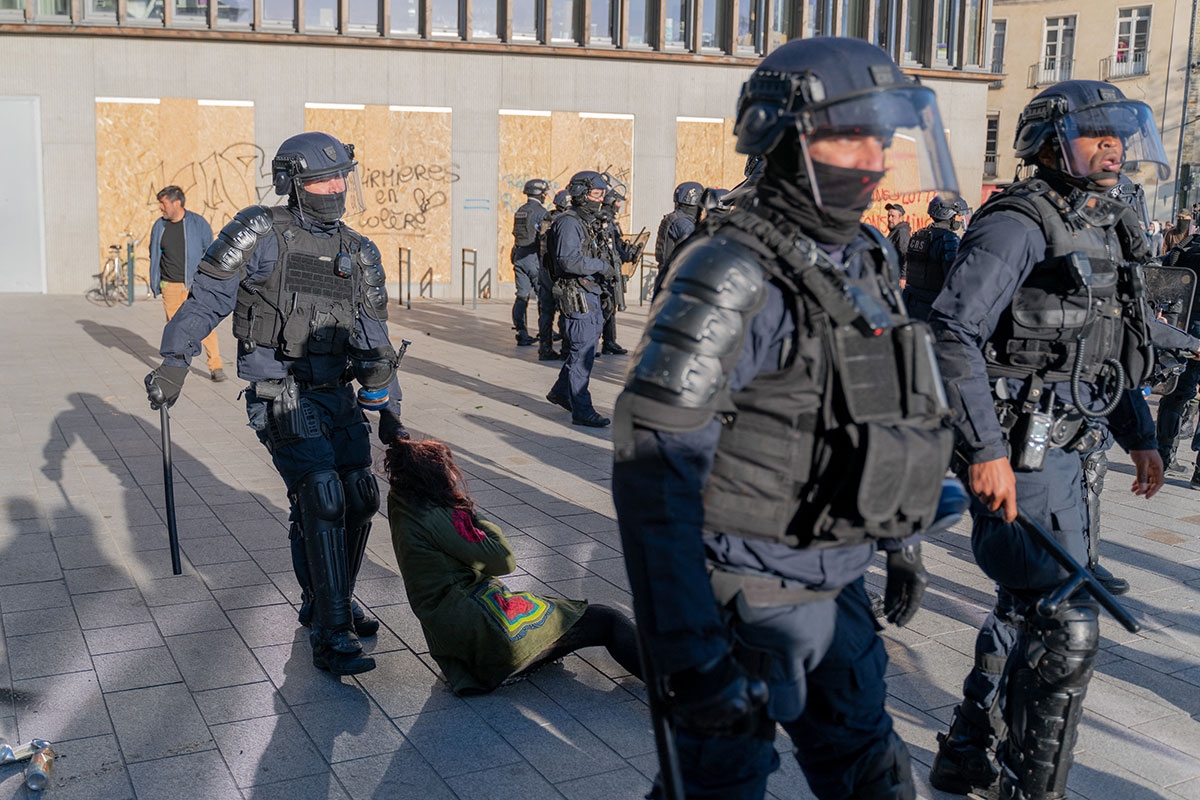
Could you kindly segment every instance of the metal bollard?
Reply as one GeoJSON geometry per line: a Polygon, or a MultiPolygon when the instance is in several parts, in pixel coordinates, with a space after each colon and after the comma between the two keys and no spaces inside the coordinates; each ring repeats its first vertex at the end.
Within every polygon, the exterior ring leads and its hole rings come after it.
{"type": "Polygon", "coordinates": [[[135,266],[134,243],[132,240],[127,243],[127,257],[126,261],[127,273],[127,305],[133,306],[135,298],[135,282],[134,274],[135,266]]]}
{"type": "Polygon", "coordinates": [[[412,290],[412,271],[411,248],[401,247],[398,250],[398,303],[405,303],[408,310],[411,310],[412,290]],[[404,288],[401,282],[402,268],[407,264],[407,282],[408,294],[406,304],[404,298],[404,288]]]}
{"type": "Polygon", "coordinates": [[[478,276],[477,251],[472,248],[462,248],[461,255],[461,264],[462,294],[461,305],[465,305],[466,285],[466,269],[468,265],[467,258],[469,252],[470,255],[470,265],[472,269],[472,310],[477,310],[478,276]]]}

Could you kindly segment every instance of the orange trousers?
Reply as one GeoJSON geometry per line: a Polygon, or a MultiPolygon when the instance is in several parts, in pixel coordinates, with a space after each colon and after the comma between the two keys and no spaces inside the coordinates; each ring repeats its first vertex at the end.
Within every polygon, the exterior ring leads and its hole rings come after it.
{"type": "MultiPolygon", "coordinates": [[[[184,283],[161,281],[160,286],[167,322],[171,319],[186,299],[189,293],[184,283]]],[[[202,345],[206,355],[209,371],[224,368],[219,352],[217,334],[215,330],[202,340],[202,345]]]]}

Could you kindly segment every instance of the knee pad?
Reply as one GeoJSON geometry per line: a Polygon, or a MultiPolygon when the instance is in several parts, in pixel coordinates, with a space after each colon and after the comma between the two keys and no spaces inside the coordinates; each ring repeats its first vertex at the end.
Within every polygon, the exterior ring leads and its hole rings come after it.
{"type": "Polygon", "coordinates": [[[341,477],[334,471],[328,470],[309,474],[301,479],[295,490],[297,506],[301,515],[301,526],[306,536],[310,531],[342,526],[346,508],[341,477]]]}
{"type": "Polygon", "coordinates": [[[380,507],[380,498],[376,478],[370,467],[364,467],[347,473],[342,479],[345,502],[345,521],[347,529],[356,529],[368,524],[380,507]]]}

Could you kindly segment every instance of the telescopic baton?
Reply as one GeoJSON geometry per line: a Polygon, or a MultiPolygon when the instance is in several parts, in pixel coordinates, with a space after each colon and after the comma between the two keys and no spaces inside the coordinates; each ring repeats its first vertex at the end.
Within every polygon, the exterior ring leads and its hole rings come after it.
{"type": "Polygon", "coordinates": [[[1137,633],[1140,629],[1139,625],[1117,600],[1096,578],[1092,572],[1075,560],[1040,524],[1018,509],[1017,519],[1062,568],[1069,573],[1067,580],[1048,596],[1038,601],[1037,610],[1039,614],[1049,617],[1055,613],[1059,605],[1073,595],[1080,587],[1085,586],[1097,601],[1130,633],[1137,633]]]}
{"type": "Polygon", "coordinates": [[[163,460],[164,496],[173,574],[180,575],[182,571],[176,519],[173,486],[173,473],[171,449],[169,409],[161,389],[154,383],[152,374],[146,377],[146,384],[152,403],[157,404],[160,412],[161,434],[161,441],[163,460]]]}
{"type": "Polygon", "coordinates": [[[665,699],[665,687],[663,681],[654,671],[643,638],[639,633],[639,654],[646,686],[659,763],[659,769],[663,800],[686,800],[676,744],[673,724],[665,699]]]}

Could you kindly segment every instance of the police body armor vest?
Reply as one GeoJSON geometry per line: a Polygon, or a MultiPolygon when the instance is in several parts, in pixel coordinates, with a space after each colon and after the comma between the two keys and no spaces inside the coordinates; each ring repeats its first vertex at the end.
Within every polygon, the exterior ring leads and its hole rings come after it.
{"type": "Polygon", "coordinates": [[[1127,263],[1136,259],[1134,236],[1141,237],[1122,216],[1130,210],[1122,202],[1094,193],[1077,192],[1069,202],[1044,181],[1036,178],[1018,183],[989,201],[976,216],[976,220],[1001,210],[1016,211],[1036,221],[1046,238],[1045,258],[1035,265],[1003,314],[984,352],[989,377],[1040,378],[1045,382],[1069,381],[1076,370],[1080,381],[1094,383],[1120,363],[1126,375],[1125,389],[1139,385],[1154,358],[1149,351],[1143,280],[1140,265],[1127,263]]]}
{"type": "MultiPolygon", "coordinates": [[[[799,548],[851,545],[871,539],[906,537],[933,521],[953,440],[928,327],[905,317],[894,286],[896,265],[882,235],[862,227],[875,243],[864,255],[864,275],[853,281],[795,226],[778,225],[736,207],[725,220],[710,223],[677,254],[667,298],[659,298],[629,381],[629,391],[639,396],[628,405],[631,420],[657,429],[681,429],[680,419],[699,426],[718,415],[723,424],[713,465],[704,493],[706,531],[782,543],[799,548]],[[778,371],[760,373],[732,397],[722,387],[740,353],[745,331],[765,300],[767,280],[778,286],[797,323],[790,349],[778,371]]],[[[623,418],[613,432],[618,459],[625,457],[623,418]]]]}
{"type": "Polygon", "coordinates": [[[240,284],[232,323],[234,337],[254,345],[275,348],[288,358],[298,358],[308,355],[344,353],[355,326],[359,288],[357,258],[347,263],[347,273],[344,277],[336,274],[338,253],[358,257],[360,236],[342,224],[337,235],[325,238],[318,237],[298,225],[286,207],[271,208],[273,227],[279,247],[279,257],[274,269],[259,282],[244,280],[240,284]]]}
{"type": "Polygon", "coordinates": [[[540,203],[530,200],[515,211],[512,231],[515,243],[519,247],[531,247],[537,242],[538,228],[532,221],[534,206],[540,207],[540,203]]]}
{"type": "Polygon", "coordinates": [[[678,243],[671,241],[668,233],[669,227],[678,219],[691,218],[678,208],[664,216],[660,222],[655,245],[655,258],[661,270],[664,263],[670,256],[678,243]]]}
{"type": "Polygon", "coordinates": [[[946,237],[958,238],[950,228],[934,225],[930,225],[912,234],[906,256],[906,289],[929,293],[936,295],[942,288],[950,264],[945,262],[944,254],[956,250],[954,242],[947,247],[946,237]],[[941,243],[941,247],[937,249],[940,257],[934,258],[935,243],[941,243]]]}
{"type": "Polygon", "coordinates": [[[554,232],[560,220],[565,217],[570,217],[576,220],[582,230],[582,239],[581,244],[583,256],[589,258],[598,258],[599,248],[590,221],[582,217],[576,209],[570,208],[560,213],[556,218],[547,235],[547,246],[551,256],[546,261],[548,270],[554,280],[564,280],[580,278],[584,276],[561,274],[558,268],[557,259],[552,252],[556,249],[556,241],[550,242],[551,238],[557,240],[554,232]]]}

